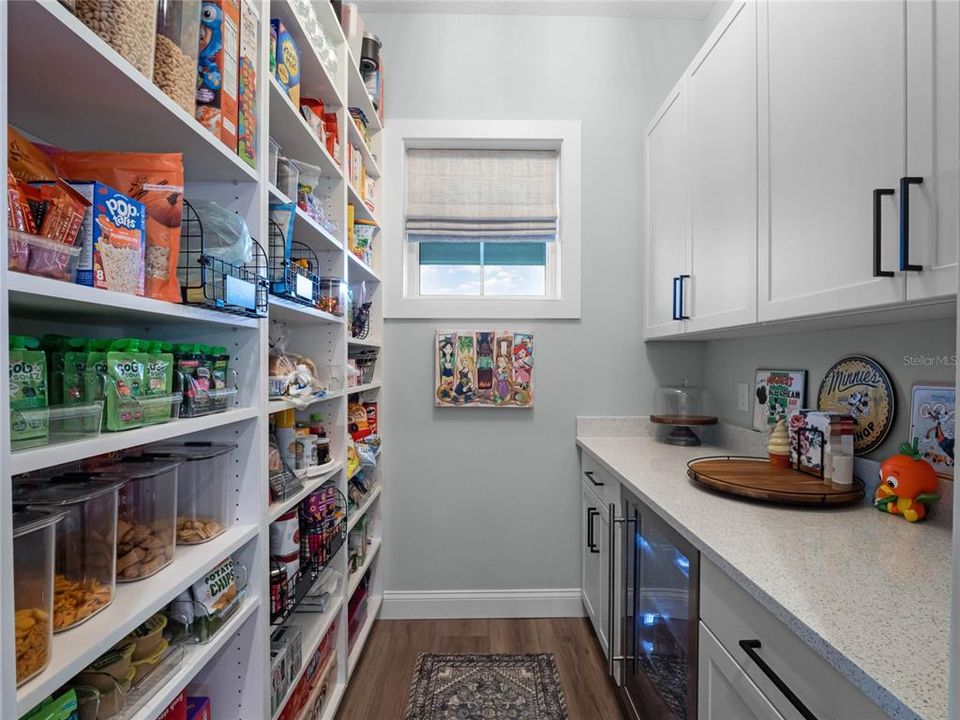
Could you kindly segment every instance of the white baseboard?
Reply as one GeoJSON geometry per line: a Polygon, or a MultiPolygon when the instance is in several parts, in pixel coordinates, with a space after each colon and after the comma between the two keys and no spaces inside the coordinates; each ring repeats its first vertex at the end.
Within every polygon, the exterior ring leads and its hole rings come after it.
{"type": "Polygon", "coordinates": [[[384,619],[445,619],[582,617],[584,613],[580,588],[562,589],[413,591],[385,591],[383,604],[380,617],[384,619]]]}

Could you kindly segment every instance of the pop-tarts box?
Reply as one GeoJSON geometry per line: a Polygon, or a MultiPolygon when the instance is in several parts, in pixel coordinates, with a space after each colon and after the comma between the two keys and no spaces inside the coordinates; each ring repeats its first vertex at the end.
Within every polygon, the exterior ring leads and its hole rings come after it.
{"type": "Polygon", "coordinates": [[[187,696],[187,720],[212,720],[211,705],[210,697],[201,696],[197,697],[187,696]]]}
{"type": "Polygon", "coordinates": [[[77,244],[81,247],[76,283],[140,296],[144,295],[144,264],[146,240],[146,210],[143,204],[100,182],[68,182],[70,186],[86,198],[91,204],[85,214],[77,244]]]}

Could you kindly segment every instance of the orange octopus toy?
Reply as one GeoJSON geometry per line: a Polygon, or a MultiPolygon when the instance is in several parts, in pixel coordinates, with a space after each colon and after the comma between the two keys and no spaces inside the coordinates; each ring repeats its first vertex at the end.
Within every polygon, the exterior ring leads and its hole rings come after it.
{"type": "Polygon", "coordinates": [[[890,457],[882,463],[880,471],[880,483],[876,491],[874,502],[875,507],[884,512],[901,515],[910,522],[916,522],[925,518],[930,506],[940,498],[937,493],[938,483],[936,474],[932,467],[924,461],[915,440],[913,444],[905,443],[900,447],[900,454],[890,457]]]}

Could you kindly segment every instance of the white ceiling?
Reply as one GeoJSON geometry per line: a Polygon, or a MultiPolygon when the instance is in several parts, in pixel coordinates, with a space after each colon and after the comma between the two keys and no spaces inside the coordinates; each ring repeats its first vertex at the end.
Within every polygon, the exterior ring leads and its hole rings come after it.
{"type": "Polygon", "coordinates": [[[705,18],[715,0],[356,0],[361,11],[368,13],[435,13],[588,16],[626,17],[699,20],[705,18]]]}

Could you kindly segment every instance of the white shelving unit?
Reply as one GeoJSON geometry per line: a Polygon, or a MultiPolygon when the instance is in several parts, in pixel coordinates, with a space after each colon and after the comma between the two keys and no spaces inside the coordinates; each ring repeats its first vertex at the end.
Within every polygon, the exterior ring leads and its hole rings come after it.
{"type": "MultiPolygon", "coordinates": [[[[67,148],[182,153],[185,173],[184,197],[213,200],[243,216],[254,238],[268,238],[269,203],[291,201],[268,179],[268,137],[281,144],[281,154],[322,168],[318,194],[329,194],[337,227],[328,231],[299,208],[293,224],[294,237],[318,254],[322,276],[342,278],[372,301],[372,324],[367,340],[352,339],[349,319],[270,295],[267,318],[258,319],[89,288],[0,269],[0,373],[8,373],[7,334],[61,334],[96,337],[139,337],[227,346],[240,381],[238,395],[227,411],[58,445],[13,452],[9,447],[9,415],[0,416],[0,718],[19,718],[225,558],[233,555],[248,569],[248,594],[239,609],[209,643],[188,647],[181,664],[135,715],[135,720],[152,720],[183,690],[210,696],[217,719],[270,718],[270,680],[269,523],[330,480],[347,496],[347,411],[350,398],[380,399],[383,357],[378,235],[372,264],[363,263],[346,249],[348,204],[355,204],[356,217],[376,220],[342,170],[349,142],[362,154],[369,176],[380,178],[381,120],[373,108],[329,1],[311,0],[327,36],[334,39],[340,66],[335,78],[326,72],[289,0],[257,0],[260,13],[257,96],[258,168],[252,169],[56,0],[24,0],[0,5],[0,52],[8,59],[6,81],[0,91],[0,129],[9,122],[46,143],[67,148]],[[85,623],[54,637],[49,668],[19,688],[15,684],[11,477],[15,475],[160,441],[187,440],[234,441],[232,491],[236,508],[231,528],[203,545],[178,547],[174,562],[147,580],[119,585],[112,605],[85,623]],[[267,362],[271,339],[282,330],[288,336],[290,350],[345,369],[350,348],[380,350],[373,381],[357,388],[338,387],[296,413],[302,417],[320,411],[330,431],[333,466],[305,474],[303,490],[285,501],[269,504],[267,461],[269,416],[294,405],[267,398],[267,362]],[[298,43],[301,56],[301,96],[318,97],[337,115],[342,159],[332,157],[269,72],[270,18],[279,17],[298,43]],[[361,107],[371,125],[366,142],[348,114],[350,106],[361,107]]],[[[372,519],[372,539],[363,568],[350,575],[346,542],[331,563],[342,575],[339,592],[327,613],[294,612],[290,619],[302,624],[305,662],[330,628],[337,626],[335,674],[322,717],[328,720],[334,716],[378,614],[383,595],[379,559],[383,540],[380,510],[385,476],[382,461],[375,471],[376,487],[347,517],[350,530],[365,516],[372,519]],[[350,639],[347,608],[367,571],[371,571],[367,616],[350,639]]],[[[8,383],[0,383],[0,408],[9,405],[8,383]]],[[[0,229],[0,250],[7,251],[6,223],[0,229]]]]}

